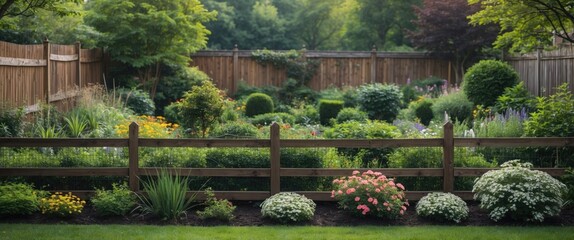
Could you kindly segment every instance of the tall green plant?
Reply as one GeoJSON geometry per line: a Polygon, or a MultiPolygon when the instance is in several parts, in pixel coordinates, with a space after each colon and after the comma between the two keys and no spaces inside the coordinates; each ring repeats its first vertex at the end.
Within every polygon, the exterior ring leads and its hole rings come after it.
{"type": "Polygon", "coordinates": [[[75,137],[76,138],[80,137],[86,128],[88,124],[86,120],[81,117],[80,114],[76,113],[72,113],[69,117],[65,117],[64,119],[67,125],[67,130],[71,137],[75,137]]]}
{"type": "Polygon", "coordinates": [[[222,95],[219,89],[207,80],[203,85],[194,87],[191,91],[185,93],[183,101],[175,103],[177,107],[179,119],[182,121],[181,124],[188,129],[193,136],[200,136],[205,137],[209,129],[214,125],[221,115],[223,113],[224,103],[222,95]]]}
{"type": "Polygon", "coordinates": [[[358,101],[361,109],[368,113],[370,119],[375,120],[383,120],[388,122],[392,122],[395,119],[399,112],[401,107],[402,94],[399,88],[395,85],[384,85],[377,83],[376,84],[362,85],[358,91],[358,101]]]}

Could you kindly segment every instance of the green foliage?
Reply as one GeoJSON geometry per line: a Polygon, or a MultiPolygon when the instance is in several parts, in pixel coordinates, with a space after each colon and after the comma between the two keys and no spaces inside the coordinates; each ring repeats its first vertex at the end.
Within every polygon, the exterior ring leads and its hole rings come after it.
{"type": "Polygon", "coordinates": [[[211,188],[205,189],[206,200],[205,205],[207,205],[203,211],[196,211],[197,214],[200,219],[216,219],[224,221],[229,221],[234,218],[233,211],[237,208],[231,202],[225,199],[217,199],[214,194],[211,188]]]}
{"type": "Polygon", "coordinates": [[[65,117],[64,120],[66,123],[67,130],[70,137],[79,138],[87,127],[88,123],[86,120],[81,117],[79,113],[76,113],[72,112],[69,117],[65,117]]]}
{"type": "Polygon", "coordinates": [[[302,85],[296,80],[292,78],[289,78],[283,82],[282,87],[278,91],[278,96],[280,101],[285,104],[290,104],[295,101],[299,101],[314,102],[318,94],[312,89],[304,85],[302,85]]]}
{"type": "Polygon", "coordinates": [[[134,111],[135,114],[140,115],[153,115],[155,110],[155,105],[153,101],[150,97],[148,93],[140,89],[127,89],[123,88],[117,90],[118,93],[121,99],[126,105],[126,107],[134,111]]]}
{"type": "Polygon", "coordinates": [[[320,123],[324,125],[328,125],[329,124],[331,119],[336,118],[338,113],[343,109],[343,106],[344,102],[339,100],[329,100],[321,99],[318,106],[319,109],[320,123]]]}
{"type": "Polygon", "coordinates": [[[280,192],[266,199],[265,201],[261,203],[261,213],[263,217],[266,217],[282,223],[295,222],[302,222],[311,220],[314,215],[316,204],[312,200],[293,192],[280,192]]]}
{"type": "Polygon", "coordinates": [[[434,114],[432,108],[433,102],[432,100],[427,98],[422,97],[417,100],[418,101],[411,102],[411,104],[409,104],[409,108],[413,107],[415,117],[419,119],[421,123],[427,126],[429,125],[431,120],[434,118],[434,114]]]}
{"type": "Polygon", "coordinates": [[[156,113],[160,115],[165,115],[164,110],[170,103],[175,102],[183,97],[185,93],[194,87],[202,84],[206,81],[210,81],[210,77],[196,67],[181,66],[175,65],[177,66],[172,66],[170,70],[159,83],[157,87],[157,92],[154,100],[156,108],[156,113]]]}
{"type": "Polygon", "coordinates": [[[141,151],[141,162],[142,166],[147,167],[175,167],[198,168],[206,166],[205,157],[206,152],[202,149],[186,148],[177,148],[177,150],[170,148],[146,148],[141,151]]]}
{"type": "Polygon", "coordinates": [[[523,81],[514,86],[505,89],[503,94],[497,98],[495,105],[493,107],[496,112],[501,113],[511,110],[520,111],[524,109],[524,111],[529,112],[535,110],[536,106],[536,100],[534,96],[527,90],[523,81]]]}
{"type": "Polygon", "coordinates": [[[251,123],[256,126],[266,126],[270,125],[274,122],[280,123],[284,123],[292,125],[295,123],[295,117],[290,114],[286,113],[282,113],[276,112],[278,113],[271,113],[261,114],[257,115],[250,119],[251,123]]]}
{"type": "Polygon", "coordinates": [[[296,86],[304,86],[308,81],[312,79],[319,65],[318,61],[307,59],[301,59],[300,55],[297,51],[293,50],[282,52],[273,51],[265,49],[266,50],[259,50],[252,52],[252,58],[254,58],[256,62],[263,65],[270,64],[277,68],[282,68],[286,69],[287,77],[296,80],[296,86]]]}
{"type": "Polygon", "coordinates": [[[428,194],[420,199],[416,205],[416,209],[417,215],[423,217],[432,219],[440,221],[453,221],[458,223],[468,217],[469,210],[467,204],[459,197],[451,193],[446,193],[434,192],[428,194]]]}
{"type": "Polygon", "coordinates": [[[356,108],[342,108],[337,115],[336,120],[337,123],[343,123],[349,121],[353,121],[365,123],[368,119],[368,117],[366,113],[356,108]]]}
{"type": "Polygon", "coordinates": [[[57,152],[56,156],[60,161],[60,167],[123,167],[127,166],[127,157],[123,153],[123,149],[111,148],[83,148],[77,147],[79,148],[65,148],[61,149],[57,152]]]}
{"type": "Polygon", "coordinates": [[[150,179],[142,182],[143,187],[147,195],[137,194],[140,201],[140,205],[137,208],[143,215],[150,214],[160,217],[164,220],[172,220],[177,221],[180,216],[186,213],[187,209],[191,208],[191,204],[194,200],[195,196],[187,198],[186,194],[189,189],[188,177],[181,177],[176,174],[172,175],[163,168],[158,174],[156,179],[150,179]]]}
{"type": "Polygon", "coordinates": [[[5,106],[0,106],[0,137],[18,137],[22,136],[23,132],[23,128],[24,108],[9,108],[5,106]]]}
{"type": "Polygon", "coordinates": [[[520,160],[512,160],[501,165],[501,169],[497,170],[492,170],[486,173],[477,180],[473,188],[474,198],[480,202],[480,207],[488,211],[491,220],[498,221],[506,217],[521,221],[533,221],[542,222],[545,218],[558,215],[563,205],[563,195],[567,190],[566,185],[553,178],[547,173],[536,170],[531,170],[532,164],[526,163],[520,163],[520,160]]]}
{"type": "Polygon", "coordinates": [[[181,102],[177,102],[178,116],[182,126],[186,127],[192,136],[197,136],[206,137],[208,131],[216,122],[223,111],[224,104],[220,90],[210,82],[204,82],[203,85],[192,88],[192,90],[184,94],[184,98],[181,102]]]}
{"type": "Polygon", "coordinates": [[[469,101],[467,97],[461,90],[460,92],[452,93],[448,95],[444,95],[435,100],[434,104],[431,107],[435,118],[439,119],[439,122],[444,122],[445,112],[449,116],[451,120],[455,121],[462,122],[471,118],[472,114],[473,107],[473,103],[469,101]]]}
{"type": "Polygon", "coordinates": [[[295,117],[295,123],[298,124],[308,125],[311,124],[318,124],[319,122],[319,113],[317,109],[312,105],[301,102],[301,103],[290,109],[290,113],[295,117]]]}
{"type": "Polygon", "coordinates": [[[245,113],[247,117],[252,117],[256,115],[268,113],[272,113],[274,110],[274,106],[272,98],[268,95],[263,93],[254,93],[249,95],[246,101],[246,104],[245,113]]]}
{"type": "Polygon", "coordinates": [[[408,202],[405,197],[404,186],[400,183],[396,183],[393,178],[388,178],[379,172],[374,172],[370,170],[362,173],[354,170],[352,176],[342,177],[333,181],[333,189],[331,195],[339,204],[340,208],[348,212],[358,216],[373,216],[381,218],[395,219],[404,214],[408,206],[408,202]]]}
{"type": "Polygon", "coordinates": [[[410,102],[414,101],[419,98],[422,94],[418,91],[417,90],[412,84],[407,84],[409,85],[402,85],[400,88],[402,95],[402,100],[401,98],[402,103],[402,107],[407,106],[411,103],[410,102]]]}
{"type": "Polygon", "coordinates": [[[506,63],[496,60],[482,60],[468,69],[464,76],[463,90],[468,98],[476,105],[482,105],[486,107],[489,107],[494,105],[499,96],[503,94],[506,88],[515,86],[519,81],[518,75],[512,67],[506,63]]]}
{"type": "Polygon", "coordinates": [[[137,197],[134,193],[130,191],[126,183],[120,185],[115,182],[112,186],[112,190],[96,189],[96,194],[91,198],[91,202],[97,213],[101,216],[122,216],[128,214],[136,206],[137,202],[137,197]]]}
{"type": "Polygon", "coordinates": [[[384,85],[377,83],[373,84],[363,85],[359,87],[358,94],[358,101],[361,109],[368,113],[370,119],[375,120],[381,120],[391,122],[395,119],[399,112],[401,105],[402,94],[399,88],[395,85],[384,85]]]}
{"type": "Polygon", "coordinates": [[[41,191],[35,190],[32,185],[30,185],[23,183],[2,183],[0,186],[0,215],[6,216],[7,215],[28,215],[33,213],[39,210],[40,199],[46,194],[41,191]]]}
{"type": "Polygon", "coordinates": [[[437,77],[432,76],[421,80],[414,81],[409,85],[412,85],[417,93],[423,95],[433,98],[440,97],[438,96],[442,95],[446,87],[447,81],[444,79],[437,77]]]}
{"type": "Polygon", "coordinates": [[[0,151],[3,156],[0,160],[0,167],[56,167],[60,166],[60,159],[52,154],[44,154],[40,152],[36,149],[28,148],[23,148],[19,149],[1,149],[0,151]]]}
{"type": "Polygon", "coordinates": [[[568,89],[568,84],[565,83],[559,87],[556,93],[548,97],[538,98],[538,102],[536,111],[532,113],[528,121],[525,122],[525,133],[527,136],[540,137],[568,137],[574,135],[574,99],[572,94],[568,89]]]}
{"type": "Polygon", "coordinates": [[[229,122],[218,125],[210,134],[211,137],[224,138],[258,138],[258,129],[254,125],[247,122],[241,121],[236,121],[234,122],[229,122]]]}

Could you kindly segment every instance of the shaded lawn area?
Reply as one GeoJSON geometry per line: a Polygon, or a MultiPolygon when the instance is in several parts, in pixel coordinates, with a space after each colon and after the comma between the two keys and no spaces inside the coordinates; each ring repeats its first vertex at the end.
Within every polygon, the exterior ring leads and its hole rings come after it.
{"type": "Polygon", "coordinates": [[[0,224],[0,239],[137,239],[256,239],[502,239],[541,239],[545,240],[554,239],[574,239],[574,227],[537,227],[533,226],[523,227],[489,226],[485,227],[467,226],[428,226],[406,227],[378,227],[374,226],[356,227],[327,227],[277,226],[255,227],[231,227],[227,226],[209,227],[168,226],[132,225],[55,225],[21,224],[0,224]]]}

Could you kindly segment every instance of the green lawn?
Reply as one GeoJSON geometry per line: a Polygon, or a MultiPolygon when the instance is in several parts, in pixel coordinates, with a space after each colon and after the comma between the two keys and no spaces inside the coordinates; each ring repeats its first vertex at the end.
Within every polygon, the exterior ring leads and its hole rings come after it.
{"type": "Polygon", "coordinates": [[[113,225],[46,225],[12,224],[0,224],[0,239],[40,239],[44,240],[53,239],[154,239],[394,239],[515,239],[519,240],[528,239],[574,239],[574,227],[480,227],[446,226],[398,227],[377,227],[373,226],[361,227],[310,227],[288,226],[258,227],[204,227],[170,226],[113,225]]]}

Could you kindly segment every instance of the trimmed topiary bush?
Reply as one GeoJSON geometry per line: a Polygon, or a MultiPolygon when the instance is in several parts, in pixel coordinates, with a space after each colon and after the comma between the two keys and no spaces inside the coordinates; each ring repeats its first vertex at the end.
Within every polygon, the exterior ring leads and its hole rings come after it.
{"type": "Polygon", "coordinates": [[[193,87],[191,91],[185,92],[183,101],[175,103],[178,113],[178,119],[181,120],[181,124],[191,136],[197,136],[206,137],[208,131],[216,122],[220,117],[223,112],[224,104],[223,98],[220,90],[210,81],[206,81],[200,86],[193,87]]]}
{"type": "Polygon", "coordinates": [[[473,103],[469,101],[464,92],[460,91],[461,92],[453,93],[448,95],[444,95],[435,100],[435,101],[431,107],[434,117],[438,119],[440,123],[445,121],[444,117],[446,112],[451,120],[461,122],[469,119],[472,117],[473,103]]]}
{"type": "Polygon", "coordinates": [[[475,194],[474,199],[480,201],[480,207],[489,211],[489,215],[492,220],[498,221],[506,217],[516,220],[525,221],[535,221],[540,222],[544,221],[545,217],[557,216],[560,212],[564,202],[563,195],[567,190],[567,186],[555,179],[548,174],[544,172],[536,170],[531,170],[532,164],[528,163],[520,163],[520,160],[512,160],[501,165],[501,169],[489,171],[476,180],[473,190],[475,194]]]}
{"type": "Polygon", "coordinates": [[[377,83],[373,84],[363,85],[359,87],[358,94],[358,101],[361,109],[365,111],[371,120],[381,120],[391,122],[396,118],[401,108],[402,94],[398,86],[394,85],[384,85],[377,83]]]}
{"type": "Polygon", "coordinates": [[[519,79],[518,75],[512,67],[506,63],[496,60],[483,60],[468,69],[463,78],[463,89],[470,101],[471,101],[476,105],[482,105],[486,107],[494,105],[498,97],[504,93],[505,88],[512,87],[518,83],[519,79]]]}
{"type": "Polygon", "coordinates": [[[369,119],[366,113],[356,108],[344,108],[337,114],[336,121],[337,123],[341,123],[349,121],[365,122],[369,119]]]}
{"type": "Polygon", "coordinates": [[[262,93],[251,93],[246,100],[245,113],[247,117],[252,117],[256,115],[269,113],[273,112],[274,108],[274,105],[273,100],[269,95],[262,93]]]}
{"type": "Polygon", "coordinates": [[[411,103],[413,105],[414,111],[415,116],[420,120],[420,122],[426,126],[428,126],[430,122],[434,117],[434,112],[433,114],[432,107],[433,103],[431,99],[425,98],[420,98],[420,99],[416,101],[411,103]]]}
{"type": "Polygon", "coordinates": [[[321,124],[326,125],[330,124],[330,119],[335,118],[336,118],[338,113],[343,109],[344,102],[339,100],[329,100],[323,99],[319,101],[319,112],[320,120],[321,124]]]}
{"type": "Polygon", "coordinates": [[[316,204],[312,200],[293,192],[282,192],[274,195],[265,200],[261,205],[261,212],[263,216],[283,223],[292,222],[299,222],[308,221],[312,219],[314,215],[316,204]]]}
{"type": "Polygon", "coordinates": [[[416,211],[419,216],[435,220],[442,221],[453,221],[458,223],[467,218],[469,211],[467,204],[459,197],[451,193],[433,192],[425,196],[420,199],[416,206],[416,211]]]}

